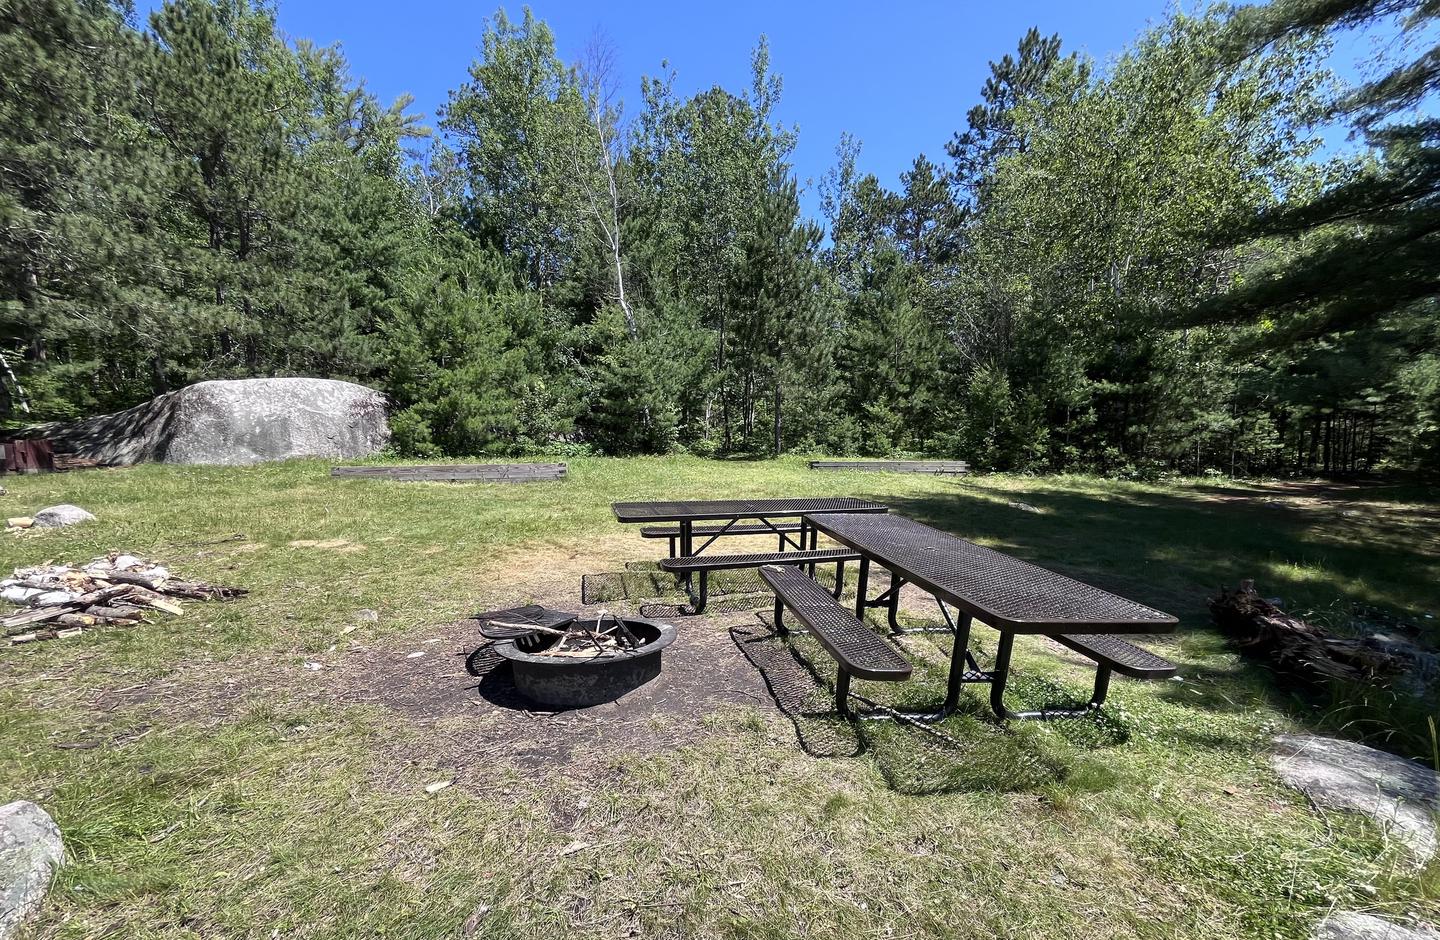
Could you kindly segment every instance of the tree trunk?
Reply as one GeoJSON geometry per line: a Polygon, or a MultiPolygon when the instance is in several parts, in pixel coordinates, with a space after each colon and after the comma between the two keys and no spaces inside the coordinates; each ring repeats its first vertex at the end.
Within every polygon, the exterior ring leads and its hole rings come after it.
{"type": "Polygon", "coordinates": [[[15,402],[20,412],[28,416],[31,412],[27,394],[12,369],[6,357],[0,352],[0,365],[10,386],[14,391],[15,402]]]}
{"type": "Polygon", "coordinates": [[[774,445],[774,456],[778,458],[781,454],[782,446],[782,385],[777,374],[774,391],[774,419],[773,423],[774,445]]]}

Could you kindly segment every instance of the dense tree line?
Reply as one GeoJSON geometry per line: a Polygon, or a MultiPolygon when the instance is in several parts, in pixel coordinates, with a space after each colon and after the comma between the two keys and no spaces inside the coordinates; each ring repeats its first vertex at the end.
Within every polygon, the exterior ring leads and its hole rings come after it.
{"type": "Polygon", "coordinates": [[[860,142],[845,137],[821,189],[824,226],[803,216],[790,159],[797,137],[778,117],[782,85],[760,40],[747,88],[678,95],[673,71],[645,79],[627,113],[609,48],[593,43],[575,64],[563,62],[543,21],[495,14],[432,132],[404,100],[383,104],[350,75],[339,50],[281,39],[272,8],[247,0],[172,0],[143,23],[104,0],[0,0],[0,399],[14,423],[116,409],[201,378],[302,374],[366,381],[391,395],[396,448],[411,454],[521,453],[569,448],[609,452],[935,454],[1004,469],[1094,469],[1113,473],[1342,471],[1440,463],[1440,318],[1437,314],[1437,122],[1422,107],[1436,87],[1440,53],[1424,47],[1363,87],[1336,91],[1323,62],[1337,31],[1389,24],[1425,41],[1438,12],[1422,0],[1297,0],[1169,17],[1103,68],[1033,30],[999,60],[942,156],[918,156],[895,190],[857,170],[860,142]],[[1367,146],[1354,158],[1320,155],[1315,127],[1348,121],[1367,146]]]}

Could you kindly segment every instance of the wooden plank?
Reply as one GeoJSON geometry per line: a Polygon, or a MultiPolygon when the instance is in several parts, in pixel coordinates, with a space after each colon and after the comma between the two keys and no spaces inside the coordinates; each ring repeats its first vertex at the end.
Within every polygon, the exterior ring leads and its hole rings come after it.
{"type": "Polygon", "coordinates": [[[811,460],[808,464],[812,470],[886,472],[944,474],[958,475],[969,473],[969,464],[963,461],[881,460],[855,461],[851,460],[811,460]]]}
{"type": "Polygon", "coordinates": [[[567,466],[563,463],[527,463],[523,464],[487,464],[333,467],[331,477],[382,479],[406,481],[472,482],[513,483],[555,481],[567,477],[567,466]]]}

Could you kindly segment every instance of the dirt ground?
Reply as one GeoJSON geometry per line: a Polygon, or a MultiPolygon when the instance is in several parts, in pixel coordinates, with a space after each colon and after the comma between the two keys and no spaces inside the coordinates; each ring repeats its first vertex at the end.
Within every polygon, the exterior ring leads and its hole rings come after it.
{"type": "Polygon", "coordinates": [[[664,652],[661,676],[615,701],[588,708],[552,711],[528,702],[515,689],[507,666],[478,632],[478,621],[467,619],[422,628],[409,635],[366,645],[352,644],[347,654],[317,673],[308,697],[343,704],[380,706],[404,720],[415,733],[395,745],[407,760],[429,764],[453,777],[455,785],[483,786],[506,773],[557,774],[581,779],[605,773],[615,758],[681,748],[716,732],[712,718],[728,709],[751,706],[783,722],[762,678],[733,641],[729,629],[737,625],[760,626],[755,601],[716,598],[704,616],[685,615],[676,605],[677,597],[617,599],[591,604],[582,603],[583,576],[617,577],[622,557],[637,555],[634,537],[613,544],[558,545],[499,562],[484,583],[505,586],[503,595],[486,593],[498,605],[533,603],[594,618],[603,610],[622,615],[651,616],[677,625],[677,640],[664,652]]]}

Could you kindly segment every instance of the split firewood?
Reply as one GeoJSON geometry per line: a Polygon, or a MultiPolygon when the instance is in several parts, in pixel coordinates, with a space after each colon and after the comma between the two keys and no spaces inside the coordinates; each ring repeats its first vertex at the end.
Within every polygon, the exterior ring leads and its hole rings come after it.
{"type": "Polygon", "coordinates": [[[67,604],[33,609],[9,616],[0,622],[7,630],[12,627],[17,627],[57,618],[73,611],[76,606],[67,604]]]}
{"type": "Polygon", "coordinates": [[[125,601],[150,607],[178,616],[183,614],[183,608],[179,605],[152,590],[139,587],[134,587],[123,595],[125,601]]]}
{"type": "Polygon", "coordinates": [[[161,590],[168,596],[202,600],[222,600],[245,596],[249,593],[247,589],[237,587],[214,585],[197,582],[172,581],[165,582],[161,590]]]}
{"type": "Polygon", "coordinates": [[[243,596],[248,592],[241,588],[172,579],[168,569],[131,553],[112,552],[82,566],[51,563],[16,569],[11,577],[0,582],[0,597],[23,608],[0,619],[0,631],[10,645],[77,634],[91,627],[102,625],[132,625],[145,622],[145,610],[156,610],[179,617],[185,610],[175,599],[220,600],[243,596]]]}

